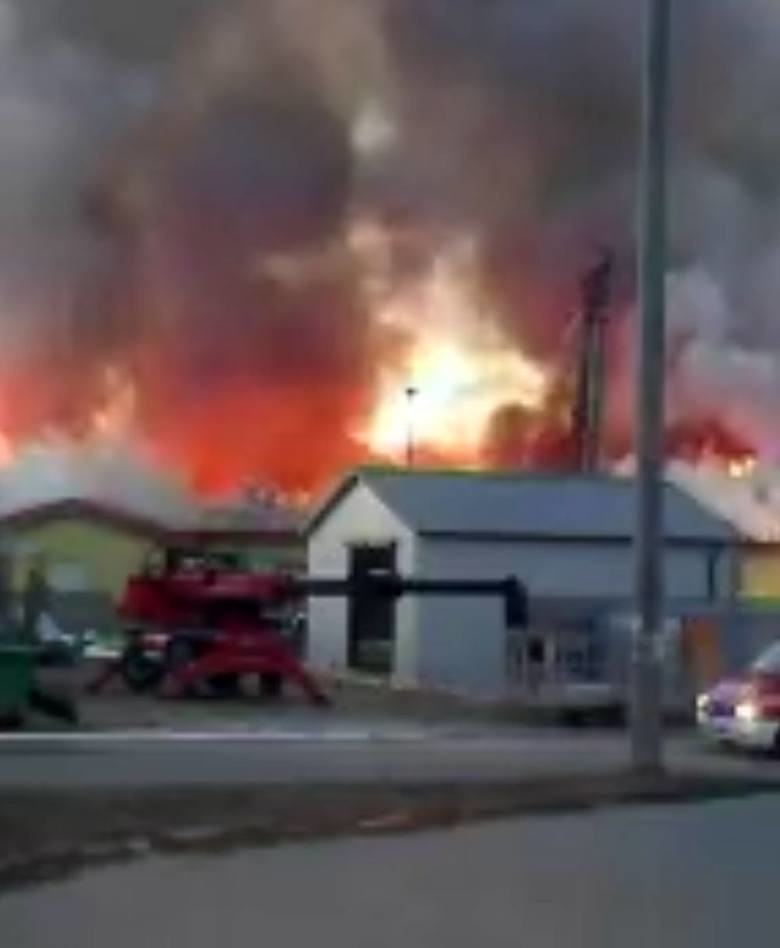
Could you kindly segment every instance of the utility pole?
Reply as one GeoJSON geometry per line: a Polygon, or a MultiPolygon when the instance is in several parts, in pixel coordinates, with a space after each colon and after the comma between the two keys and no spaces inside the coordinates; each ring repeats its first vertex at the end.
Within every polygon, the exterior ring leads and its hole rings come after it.
{"type": "Polygon", "coordinates": [[[637,419],[638,434],[636,480],[636,598],[639,621],[632,649],[631,747],[634,770],[645,773],[658,773],[662,768],[661,675],[658,645],[664,620],[664,456],[663,445],[665,382],[665,351],[666,191],[666,147],[669,95],[669,70],[671,27],[671,0],[645,0],[646,15],[642,75],[642,108],[639,209],[639,280],[640,314],[637,419]]]}
{"type": "Polygon", "coordinates": [[[406,455],[406,463],[408,468],[414,467],[415,461],[415,440],[414,417],[414,400],[418,394],[418,389],[411,385],[406,388],[405,393],[407,401],[407,432],[406,455]]]}
{"type": "Polygon", "coordinates": [[[580,346],[580,373],[573,420],[576,445],[576,462],[578,470],[583,473],[595,473],[599,469],[601,457],[605,378],[605,337],[614,271],[614,259],[610,250],[603,250],[597,264],[585,273],[581,281],[581,296],[582,300],[580,346]]]}

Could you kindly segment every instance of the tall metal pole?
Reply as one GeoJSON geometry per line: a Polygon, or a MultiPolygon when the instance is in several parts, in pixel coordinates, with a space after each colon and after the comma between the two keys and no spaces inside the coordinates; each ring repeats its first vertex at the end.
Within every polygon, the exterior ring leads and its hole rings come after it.
{"type": "Polygon", "coordinates": [[[595,473],[600,469],[603,405],[604,400],[605,336],[614,270],[614,260],[610,251],[604,251],[598,263],[585,274],[582,280],[581,351],[579,388],[575,410],[574,427],[577,441],[578,467],[582,473],[595,473]]]}
{"type": "Polygon", "coordinates": [[[408,468],[414,467],[415,461],[415,439],[414,416],[414,400],[418,393],[418,389],[413,386],[408,386],[405,391],[407,402],[407,433],[406,456],[406,463],[408,468]]]}
{"type": "Polygon", "coordinates": [[[632,764],[636,770],[648,773],[662,770],[661,671],[657,646],[665,617],[663,580],[664,560],[663,489],[664,479],[665,302],[666,242],[666,147],[668,108],[671,19],[671,0],[646,0],[642,93],[641,161],[640,165],[639,262],[640,322],[637,402],[638,408],[636,560],[636,594],[639,619],[632,656],[633,685],[631,723],[632,764]]]}

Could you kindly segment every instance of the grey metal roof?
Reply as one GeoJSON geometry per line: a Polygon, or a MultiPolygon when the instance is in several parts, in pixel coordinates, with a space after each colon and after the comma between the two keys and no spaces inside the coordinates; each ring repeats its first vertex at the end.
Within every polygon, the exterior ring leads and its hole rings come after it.
{"type": "MultiPolygon", "coordinates": [[[[632,479],[608,476],[503,474],[462,472],[438,472],[366,468],[355,471],[316,513],[309,526],[309,533],[326,517],[329,510],[360,482],[367,487],[410,528],[419,533],[458,536],[530,537],[584,539],[624,539],[633,536],[635,516],[635,489],[632,479]]],[[[723,543],[737,538],[735,531],[724,521],[713,515],[674,485],[667,484],[665,490],[665,529],[667,539],[723,543]]]]}

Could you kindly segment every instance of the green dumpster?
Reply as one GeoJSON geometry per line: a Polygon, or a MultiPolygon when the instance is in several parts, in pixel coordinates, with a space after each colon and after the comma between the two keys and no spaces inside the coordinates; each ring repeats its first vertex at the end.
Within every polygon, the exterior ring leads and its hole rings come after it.
{"type": "Polygon", "coordinates": [[[0,645],[0,716],[7,716],[21,713],[27,704],[33,683],[35,660],[33,649],[20,646],[0,645]]]}

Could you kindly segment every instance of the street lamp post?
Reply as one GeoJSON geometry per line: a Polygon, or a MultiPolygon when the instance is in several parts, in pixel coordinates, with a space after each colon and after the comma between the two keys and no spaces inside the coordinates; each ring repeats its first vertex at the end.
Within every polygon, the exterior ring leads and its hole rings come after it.
{"type": "Polygon", "coordinates": [[[669,89],[669,56],[671,25],[671,0],[647,0],[642,77],[642,107],[639,216],[639,282],[640,316],[637,402],[638,442],[637,447],[636,596],[639,621],[633,644],[632,667],[631,748],[634,769],[648,774],[662,769],[661,676],[658,643],[665,615],[663,579],[664,561],[664,514],[663,507],[664,461],[663,441],[665,374],[666,169],[666,147],[669,89]]]}
{"type": "Polygon", "coordinates": [[[407,401],[407,430],[406,459],[407,467],[412,468],[415,462],[415,440],[414,417],[414,400],[418,394],[418,389],[411,385],[406,388],[405,393],[407,401]]]}

